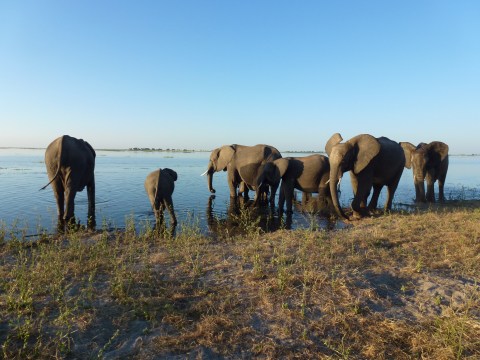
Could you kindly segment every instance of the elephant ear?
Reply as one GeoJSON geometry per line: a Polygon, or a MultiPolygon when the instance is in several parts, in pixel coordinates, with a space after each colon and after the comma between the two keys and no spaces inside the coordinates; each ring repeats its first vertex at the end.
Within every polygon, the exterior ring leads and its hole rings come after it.
{"type": "Polygon", "coordinates": [[[411,160],[412,156],[412,155],[415,150],[416,149],[414,145],[408,142],[400,142],[400,144],[404,152],[405,156],[405,161],[406,159],[405,166],[406,168],[410,169],[412,164],[411,160]]]}
{"type": "Polygon", "coordinates": [[[448,145],[442,142],[438,141],[433,141],[427,145],[429,152],[433,152],[439,155],[440,156],[440,160],[443,161],[448,155],[449,148],[448,145]]]}
{"type": "Polygon", "coordinates": [[[177,173],[173,170],[169,168],[165,168],[161,171],[164,172],[168,173],[171,178],[172,176],[173,181],[177,181],[178,177],[177,173]]]}
{"type": "Polygon", "coordinates": [[[354,173],[357,174],[361,172],[380,151],[381,146],[377,139],[372,136],[367,134],[363,134],[356,137],[354,143],[357,148],[357,154],[356,159],[354,163],[354,173]]]}
{"type": "Polygon", "coordinates": [[[232,159],[235,152],[235,149],[231,146],[227,145],[220,148],[217,159],[216,164],[216,171],[218,171],[225,170],[228,164],[232,159]]]}
{"type": "Polygon", "coordinates": [[[339,143],[343,140],[342,136],[338,133],[336,133],[331,136],[331,137],[327,142],[325,146],[325,150],[328,156],[330,156],[331,151],[334,145],[338,144],[339,143]]]}

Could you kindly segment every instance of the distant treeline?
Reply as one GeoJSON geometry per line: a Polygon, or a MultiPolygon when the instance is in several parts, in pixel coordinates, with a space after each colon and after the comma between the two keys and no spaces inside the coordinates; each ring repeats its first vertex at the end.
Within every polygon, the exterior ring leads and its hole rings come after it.
{"type": "Polygon", "coordinates": [[[166,148],[168,149],[156,148],[139,148],[135,147],[133,148],[129,148],[128,151],[134,151],[153,152],[194,152],[202,151],[204,150],[200,150],[180,149],[174,149],[166,148]]]}
{"type": "MultiPolygon", "coordinates": [[[[158,148],[141,148],[135,147],[133,148],[129,148],[128,151],[133,151],[154,152],[209,152],[212,150],[204,150],[182,149],[174,149],[166,148],[168,149],[158,148]]],[[[286,154],[291,153],[323,153],[323,151],[312,151],[314,150],[308,151],[303,150],[301,151],[293,151],[289,150],[291,151],[283,151],[281,152],[286,154]]]]}

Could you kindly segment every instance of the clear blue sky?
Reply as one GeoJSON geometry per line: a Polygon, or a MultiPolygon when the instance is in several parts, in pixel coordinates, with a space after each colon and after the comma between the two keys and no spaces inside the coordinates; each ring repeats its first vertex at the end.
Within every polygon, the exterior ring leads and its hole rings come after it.
{"type": "Polygon", "coordinates": [[[451,153],[480,153],[480,0],[350,1],[175,0],[167,1],[24,1],[0,2],[0,146],[44,147],[57,136],[67,134],[87,140],[96,148],[122,148],[137,147],[211,149],[224,144],[236,143],[250,145],[267,142],[281,150],[323,150],[325,143],[333,133],[340,132],[345,139],[364,133],[415,143],[439,140],[449,143],[451,153]]]}

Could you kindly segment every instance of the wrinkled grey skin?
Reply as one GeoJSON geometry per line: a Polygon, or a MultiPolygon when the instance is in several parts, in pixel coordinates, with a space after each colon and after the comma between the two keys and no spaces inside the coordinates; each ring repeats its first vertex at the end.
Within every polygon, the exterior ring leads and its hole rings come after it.
{"type": "Polygon", "coordinates": [[[385,211],[391,209],[393,198],[405,165],[405,156],[402,147],[397,143],[385,137],[376,138],[367,134],[358,135],[343,143],[341,135],[337,133],[330,138],[325,147],[330,161],[330,190],[334,206],[338,214],[344,218],[349,219],[341,208],[338,200],[337,187],[344,172],[350,171],[351,182],[354,195],[351,205],[354,218],[360,218],[367,213],[366,203],[372,187],[374,191],[368,207],[370,211],[376,209],[380,192],[383,186],[388,186],[387,200],[384,207],[385,211]]]}
{"type": "Polygon", "coordinates": [[[439,141],[434,141],[427,144],[421,143],[416,147],[412,144],[408,142],[402,142],[400,143],[405,153],[406,160],[405,167],[412,168],[416,195],[415,202],[435,202],[434,187],[435,181],[438,181],[439,196],[439,202],[445,201],[444,190],[444,185],[448,169],[449,159],[448,153],[449,149],[448,145],[439,141]],[[425,196],[425,179],[427,184],[427,192],[425,196]]]}
{"type": "Polygon", "coordinates": [[[150,173],[146,178],[144,185],[152,207],[154,212],[157,224],[162,223],[164,218],[164,210],[167,209],[170,215],[172,225],[176,225],[177,221],[174,210],[172,196],[174,189],[174,183],[178,178],[177,174],[174,170],[167,168],[159,169],[150,173]]]}
{"type": "Polygon", "coordinates": [[[275,184],[282,180],[279,197],[279,212],[282,213],[285,200],[286,202],[287,215],[292,213],[294,194],[295,189],[302,191],[304,195],[314,193],[319,193],[318,201],[321,207],[325,207],[331,202],[330,191],[329,187],[327,183],[330,175],[330,167],[329,160],[326,156],[315,154],[310,156],[300,157],[288,157],[278,159],[265,165],[257,181],[259,185],[266,184],[275,184]]]}
{"type": "Polygon", "coordinates": [[[42,190],[51,184],[56,199],[59,224],[59,230],[66,224],[74,221],[74,200],[77,192],[81,192],[87,186],[88,208],[88,224],[91,228],[95,226],[95,187],[94,170],[96,153],[89,143],[81,139],[77,139],[68,135],[64,135],[54,140],[47,148],[45,154],[45,162],[48,175],[50,182],[42,188],[42,190]]]}
{"type": "MultiPolygon", "coordinates": [[[[237,197],[237,187],[240,187],[240,192],[243,192],[245,197],[248,197],[248,190],[256,190],[255,204],[258,202],[264,189],[257,188],[257,179],[265,164],[282,157],[279,151],[274,147],[267,145],[243,146],[245,145],[226,145],[213,150],[211,154],[206,173],[208,177],[208,187],[210,192],[215,194],[215,190],[212,185],[213,173],[221,171],[227,171],[227,179],[230,191],[230,195],[233,199],[237,197]]],[[[279,185],[279,183],[270,186],[270,204],[273,206],[276,191],[279,185]]]]}

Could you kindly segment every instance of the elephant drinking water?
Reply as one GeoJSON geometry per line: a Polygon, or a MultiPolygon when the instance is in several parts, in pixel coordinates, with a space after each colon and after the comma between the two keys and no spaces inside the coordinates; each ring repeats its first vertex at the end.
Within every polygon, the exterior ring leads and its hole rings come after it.
{"type": "Polygon", "coordinates": [[[297,189],[302,191],[304,195],[314,193],[319,193],[318,202],[321,208],[325,208],[331,203],[330,190],[328,186],[328,182],[330,171],[329,159],[325,156],[317,154],[303,157],[291,157],[281,158],[269,163],[265,164],[264,168],[257,181],[260,188],[264,183],[271,184],[275,184],[282,180],[279,198],[279,212],[282,213],[284,204],[286,200],[287,214],[291,214],[294,195],[294,190],[297,189]]]}
{"type": "MultiPolygon", "coordinates": [[[[273,161],[282,157],[280,153],[274,146],[264,145],[247,146],[233,144],[235,145],[226,145],[216,149],[211,152],[210,158],[207,169],[203,175],[207,173],[208,179],[208,188],[211,193],[215,193],[212,182],[214,172],[224,171],[228,172],[227,178],[230,191],[230,196],[234,198],[237,196],[237,189],[240,185],[245,195],[248,196],[248,190],[255,190],[256,194],[255,203],[262,197],[260,193],[265,190],[257,187],[257,179],[263,168],[266,163],[273,161]]],[[[273,206],[276,191],[279,185],[279,181],[271,186],[270,197],[270,204],[273,206]]]]}
{"type": "Polygon", "coordinates": [[[337,191],[337,187],[344,172],[349,171],[354,195],[351,205],[353,212],[354,218],[360,218],[367,212],[366,203],[372,187],[374,191],[368,207],[370,211],[376,208],[380,192],[383,186],[389,187],[384,210],[391,210],[393,198],[405,165],[405,157],[404,152],[400,144],[385,137],[376,138],[367,134],[358,135],[341,144],[343,139],[338,132],[330,138],[325,147],[330,161],[330,177],[329,182],[333,203],[338,214],[348,219],[340,206],[337,191]]]}

